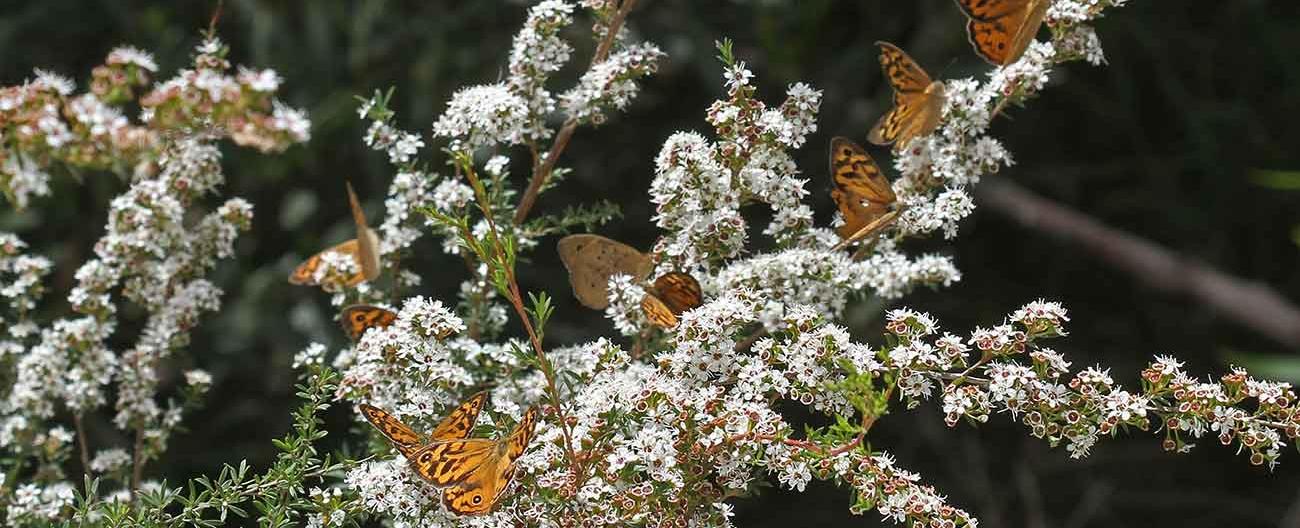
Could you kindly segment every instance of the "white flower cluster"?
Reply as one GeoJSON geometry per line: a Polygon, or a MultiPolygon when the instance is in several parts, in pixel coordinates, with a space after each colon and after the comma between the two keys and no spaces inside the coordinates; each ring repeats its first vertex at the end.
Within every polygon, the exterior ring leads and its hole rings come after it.
{"type": "Polygon", "coordinates": [[[604,118],[603,109],[608,108],[623,110],[638,93],[636,78],[653,73],[657,70],[657,64],[666,55],[656,46],[647,42],[627,47],[611,55],[607,59],[592,66],[582,77],[576,86],[561,96],[563,106],[570,119],[580,122],[590,122],[600,123],[604,118]]]}
{"type": "MultiPolygon", "coordinates": [[[[8,306],[9,311],[24,314],[34,309],[44,290],[43,279],[51,271],[52,262],[44,257],[23,254],[28,245],[12,233],[0,232],[0,297],[8,306]]],[[[4,347],[0,345],[0,356],[4,355],[4,347]]],[[[0,316],[0,323],[5,320],[0,316]]]]}
{"type": "Polygon", "coordinates": [[[156,72],[158,68],[156,63],[152,54],[134,47],[128,46],[123,46],[112,50],[106,59],[105,63],[109,65],[128,65],[137,67],[152,72],[156,72]]]}
{"type": "Polygon", "coordinates": [[[17,487],[12,497],[12,501],[7,504],[7,523],[14,526],[29,523],[43,523],[54,524],[65,517],[75,503],[76,489],[71,483],[58,483],[46,486],[28,483],[17,487]]]}
{"type": "MultiPolygon", "coordinates": [[[[545,86],[551,75],[565,65],[571,57],[572,47],[559,36],[561,31],[572,24],[574,6],[562,0],[544,0],[530,9],[528,18],[512,44],[507,77],[502,83],[467,88],[457,92],[434,126],[434,136],[450,139],[454,150],[471,150],[490,145],[535,143],[553,136],[546,119],[557,109],[557,98],[545,86]]],[[[638,92],[635,80],[654,71],[663,54],[654,44],[641,43],[610,50],[582,75],[577,85],[560,96],[563,108],[573,123],[602,121],[606,108],[624,109],[638,92]]]]}
{"type": "Polygon", "coordinates": [[[544,118],[556,109],[555,97],[546,89],[545,84],[551,74],[563,67],[568,62],[573,48],[559,37],[559,32],[573,23],[573,6],[561,0],[544,0],[530,9],[528,19],[513,41],[508,67],[509,75],[507,81],[513,92],[524,98],[529,109],[527,122],[523,127],[525,137],[533,141],[540,141],[550,137],[552,133],[544,118]]]}
{"type": "Polygon", "coordinates": [[[772,110],[753,97],[753,89],[747,86],[747,71],[738,66],[727,73],[735,78],[728,99],[716,101],[708,110],[708,118],[720,138],[713,143],[696,132],[678,132],[668,138],[656,159],[656,175],[651,185],[651,202],[657,205],[656,224],[668,232],[655,249],[678,265],[712,267],[739,255],[745,246],[747,223],[739,211],[742,206],[756,202],[767,203],[773,211],[773,219],[764,232],[783,243],[792,243],[805,236],[812,223],[812,209],[804,203],[806,179],[802,178],[788,151],[804,142],[807,135],[816,130],[815,117],[820,105],[821,93],[801,83],[790,86],[785,103],[772,110]]]}
{"type": "Polygon", "coordinates": [[[503,83],[470,87],[460,90],[454,95],[447,108],[433,125],[435,136],[454,140],[453,148],[469,150],[496,144],[519,144],[525,141],[523,124],[529,114],[527,102],[503,83]]]}

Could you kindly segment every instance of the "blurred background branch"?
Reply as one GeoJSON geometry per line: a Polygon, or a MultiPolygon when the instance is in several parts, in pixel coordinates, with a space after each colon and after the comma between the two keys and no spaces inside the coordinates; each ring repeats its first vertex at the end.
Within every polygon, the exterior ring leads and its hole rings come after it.
{"type": "Polygon", "coordinates": [[[1242,279],[1222,272],[1204,263],[1130,233],[1113,228],[1076,210],[1037,195],[1010,181],[1002,179],[990,179],[979,184],[977,193],[982,203],[1011,218],[1024,227],[1042,232],[1069,243],[1130,274],[1141,284],[1171,293],[1189,296],[1236,322],[1262,334],[1289,348],[1300,349],[1300,308],[1266,284],[1242,279]]]}

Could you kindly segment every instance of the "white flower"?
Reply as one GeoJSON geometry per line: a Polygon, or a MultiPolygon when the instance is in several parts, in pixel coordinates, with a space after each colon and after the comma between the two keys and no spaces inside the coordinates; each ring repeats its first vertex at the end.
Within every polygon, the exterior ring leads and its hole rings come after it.
{"type": "Polygon", "coordinates": [[[90,469],[98,473],[108,473],[118,471],[127,467],[131,462],[131,457],[124,449],[118,448],[113,448],[99,451],[90,463],[90,469]]]}
{"type": "Polygon", "coordinates": [[[732,90],[748,85],[750,80],[753,78],[753,73],[747,69],[746,64],[742,61],[726,69],[724,73],[724,77],[727,87],[732,90]]]}
{"type": "Polygon", "coordinates": [[[157,72],[157,65],[152,54],[130,46],[117,47],[109,53],[106,63],[111,65],[115,64],[132,65],[139,67],[150,72],[157,72]]]}
{"type": "Polygon", "coordinates": [[[461,140],[466,143],[465,148],[471,149],[500,143],[515,144],[524,142],[523,130],[529,111],[525,100],[510,91],[505,84],[475,86],[460,90],[454,95],[447,108],[433,125],[434,136],[461,140]]]}
{"type": "Polygon", "coordinates": [[[184,375],[187,384],[197,388],[204,389],[212,384],[212,377],[208,372],[197,369],[185,371],[184,375]]]}

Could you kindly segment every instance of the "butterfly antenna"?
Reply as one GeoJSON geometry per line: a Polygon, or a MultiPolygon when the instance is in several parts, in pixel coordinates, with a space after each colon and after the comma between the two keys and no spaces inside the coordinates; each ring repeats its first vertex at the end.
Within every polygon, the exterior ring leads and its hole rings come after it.
{"type": "Polygon", "coordinates": [[[938,78],[942,79],[946,77],[945,73],[956,63],[957,59],[954,57],[948,61],[948,62],[939,72],[938,78]]]}

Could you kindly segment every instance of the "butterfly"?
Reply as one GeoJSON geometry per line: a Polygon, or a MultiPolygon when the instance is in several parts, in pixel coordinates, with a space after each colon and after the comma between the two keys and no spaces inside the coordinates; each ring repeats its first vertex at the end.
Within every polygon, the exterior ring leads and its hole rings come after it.
{"type": "MultiPolygon", "coordinates": [[[[630,246],[599,235],[580,234],[563,237],[556,247],[568,272],[575,297],[585,306],[603,311],[608,305],[608,281],[611,276],[621,273],[629,275],[638,283],[647,279],[654,267],[650,257],[630,246]]],[[[642,301],[641,306],[648,319],[658,326],[670,328],[676,325],[678,314],[702,304],[702,293],[698,281],[688,274],[680,272],[671,272],[657,278],[652,289],[642,301]]]]}
{"type": "Polygon", "coordinates": [[[834,184],[831,195],[845,223],[836,230],[842,241],[840,246],[846,246],[865,237],[896,217],[893,207],[897,199],[889,182],[871,156],[859,145],[845,137],[834,137],[830,145],[830,169],[834,184]]]}
{"type": "Polygon", "coordinates": [[[1051,0],[956,0],[959,6],[969,19],[967,26],[968,39],[979,56],[995,65],[1005,66],[1018,60],[1034,39],[1046,16],[1051,0]]]}
{"type": "Polygon", "coordinates": [[[509,436],[498,440],[467,438],[486,399],[486,393],[478,393],[452,411],[432,432],[428,443],[423,442],[418,434],[386,412],[370,405],[361,405],[362,413],[403,455],[422,478],[442,489],[443,502],[449,511],[461,515],[475,515],[489,512],[513,478],[516,460],[524,453],[534,433],[538,412],[536,407],[529,408],[509,436]]]}
{"type": "Polygon", "coordinates": [[[300,285],[317,284],[314,275],[320,265],[322,256],[326,253],[339,253],[351,256],[357,263],[360,271],[347,278],[343,283],[349,287],[377,278],[380,273],[379,244],[377,234],[369,228],[357,197],[349,182],[347,188],[352,216],[357,230],[357,237],[332,247],[314,255],[298,266],[289,277],[289,283],[300,285]]]}
{"type": "Polygon", "coordinates": [[[685,311],[700,306],[703,302],[701,288],[697,280],[689,274],[681,272],[671,272],[656,278],[652,291],[648,291],[641,301],[642,311],[653,324],[665,328],[672,328],[677,325],[679,316],[685,311]]]}
{"type": "Polygon", "coordinates": [[[385,328],[391,325],[397,318],[397,313],[378,306],[359,304],[345,307],[341,313],[340,322],[344,331],[352,341],[358,341],[366,331],[371,328],[385,328]]]}
{"type": "Polygon", "coordinates": [[[925,71],[909,56],[899,48],[890,43],[878,41],[877,45],[881,47],[881,68],[893,91],[893,107],[877,121],[868,134],[868,141],[878,145],[894,144],[894,150],[898,151],[905,147],[912,139],[928,135],[936,129],[940,121],[945,100],[944,85],[939,81],[933,81],[925,71]]]}

